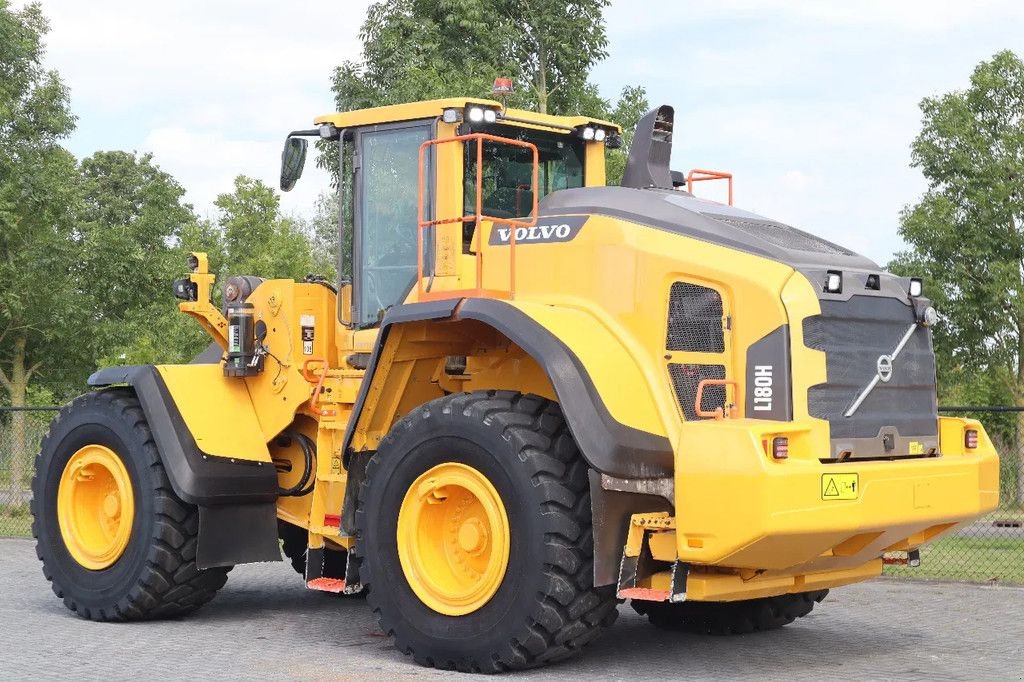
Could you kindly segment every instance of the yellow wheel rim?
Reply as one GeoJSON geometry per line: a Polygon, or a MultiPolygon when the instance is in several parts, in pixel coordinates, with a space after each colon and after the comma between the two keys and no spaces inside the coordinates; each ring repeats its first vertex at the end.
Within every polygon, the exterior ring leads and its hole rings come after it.
{"type": "Polygon", "coordinates": [[[134,516],[134,501],[130,478],[122,460],[110,449],[101,445],[92,444],[81,448],[71,456],[62,474],[57,494],[57,516],[62,537],[70,555],[86,569],[99,570],[109,567],[119,559],[129,542],[134,516]]]}
{"type": "Polygon", "coordinates": [[[416,479],[404,497],[399,514],[397,529],[397,542],[401,566],[409,585],[422,602],[435,611],[450,616],[466,615],[484,606],[497,591],[505,575],[509,557],[509,526],[505,507],[495,488],[482,473],[464,464],[449,462],[435,466],[416,479]]]}

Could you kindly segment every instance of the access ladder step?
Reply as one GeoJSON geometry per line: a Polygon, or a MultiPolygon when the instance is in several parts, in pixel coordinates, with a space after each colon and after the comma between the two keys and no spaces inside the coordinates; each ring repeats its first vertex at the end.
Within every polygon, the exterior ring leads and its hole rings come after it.
{"type": "Polygon", "coordinates": [[[346,586],[346,581],[342,579],[326,577],[319,577],[307,581],[307,588],[315,590],[333,593],[343,593],[346,586]]]}

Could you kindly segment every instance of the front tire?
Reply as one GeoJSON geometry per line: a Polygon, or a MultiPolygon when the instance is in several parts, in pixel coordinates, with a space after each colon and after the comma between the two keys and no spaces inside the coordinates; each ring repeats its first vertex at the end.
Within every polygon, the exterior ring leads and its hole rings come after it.
{"type": "Polygon", "coordinates": [[[355,550],[361,558],[361,576],[369,589],[368,600],[385,632],[395,637],[396,646],[424,666],[486,673],[527,668],[566,658],[597,637],[617,616],[614,587],[593,587],[593,555],[588,468],[572,438],[557,405],[540,397],[490,391],[448,396],[420,406],[394,426],[368,464],[356,518],[359,535],[355,550]]]}
{"type": "Polygon", "coordinates": [[[138,400],[129,390],[113,389],[82,395],[58,413],[42,442],[32,485],[32,530],[44,575],[66,607],[87,619],[101,621],[123,621],[175,616],[191,612],[212,599],[226,581],[228,568],[199,569],[196,564],[198,509],[178,498],[171,487],[138,400]]]}

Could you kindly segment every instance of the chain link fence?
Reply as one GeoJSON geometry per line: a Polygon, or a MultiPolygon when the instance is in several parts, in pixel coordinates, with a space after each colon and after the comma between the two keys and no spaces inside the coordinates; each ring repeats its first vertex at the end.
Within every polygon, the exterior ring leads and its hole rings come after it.
{"type": "Polygon", "coordinates": [[[0,537],[25,537],[31,534],[31,517],[29,509],[31,481],[35,457],[39,450],[39,444],[52,418],[59,407],[0,407],[0,537]]]}
{"type": "MultiPolygon", "coordinates": [[[[913,568],[901,565],[886,565],[885,574],[903,578],[1024,584],[1024,486],[1019,485],[1019,478],[1024,470],[1024,438],[1015,443],[1012,438],[1000,440],[998,434],[991,433],[1000,454],[1001,505],[999,509],[950,535],[928,545],[921,550],[921,565],[913,568]]],[[[29,508],[32,465],[41,440],[58,407],[36,407],[20,408],[0,407],[0,537],[25,537],[30,535],[31,518],[29,508]]],[[[984,423],[997,412],[1016,412],[1018,408],[994,407],[973,407],[960,409],[943,408],[943,412],[981,417],[984,423]]]]}
{"type": "Polygon", "coordinates": [[[1024,434],[1014,438],[1014,423],[1024,408],[1008,406],[974,406],[970,407],[940,407],[943,414],[981,419],[1000,456],[1000,506],[994,511],[949,535],[927,545],[920,550],[920,565],[915,567],[897,564],[885,566],[884,574],[903,578],[1017,584],[1024,584],[1024,480],[1024,434]]]}

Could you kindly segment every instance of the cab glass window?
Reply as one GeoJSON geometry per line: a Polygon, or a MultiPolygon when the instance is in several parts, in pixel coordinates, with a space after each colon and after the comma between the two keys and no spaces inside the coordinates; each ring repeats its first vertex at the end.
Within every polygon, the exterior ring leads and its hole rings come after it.
{"type": "MultiPolygon", "coordinates": [[[[532,178],[532,151],[526,148],[485,140],[483,147],[482,212],[486,215],[501,218],[525,217],[531,212],[533,203],[532,178]]],[[[556,190],[582,187],[584,176],[584,142],[573,135],[530,129],[519,129],[504,125],[497,124],[473,130],[530,142],[537,146],[539,155],[538,200],[556,190]]],[[[476,182],[477,142],[470,142],[465,145],[464,172],[464,215],[474,214],[476,209],[476,182]]]]}
{"type": "Polygon", "coordinates": [[[418,162],[420,145],[430,137],[431,129],[428,123],[359,131],[359,163],[356,204],[358,225],[356,230],[355,323],[362,328],[378,323],[388,308],[403,301],[414,283],[417,271],[417,236],[418,162]]]}

